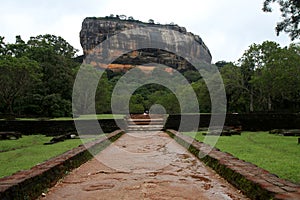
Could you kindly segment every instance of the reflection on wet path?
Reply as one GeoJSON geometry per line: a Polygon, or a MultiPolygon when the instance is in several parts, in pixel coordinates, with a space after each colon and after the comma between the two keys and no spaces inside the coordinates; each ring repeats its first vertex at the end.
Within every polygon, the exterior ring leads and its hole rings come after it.
{"type": "Polygon", "coordinates": [[[132,132],[124,135],[119,139],[101,152],[93,159],[73,171],[47,193],[42,199],[142,199],[226,199],[247,199],[244,195],[196,158],[185,149],[163,132],[132,132]]]}

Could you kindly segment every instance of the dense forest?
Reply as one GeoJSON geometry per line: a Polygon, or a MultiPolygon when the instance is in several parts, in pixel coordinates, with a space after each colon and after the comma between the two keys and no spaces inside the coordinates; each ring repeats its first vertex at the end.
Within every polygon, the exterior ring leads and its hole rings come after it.
{"type": "Polygon", "coordinates": [[[20,36],[16,36],[16,42],[13,44],[6,44],[3,37],[0,37],[0,103],[0,112],[6,114],[24,115],[43,116],[71,116],[71,102],[74,77],[79,64],[74,61],[76,50],[67,42],[63,38],[48,34],[46,35],[40,35],[35,37],[31,37],[26,43],[20,36]]]}
{"type": "MultiPolygon", "coordinates": [[[[81,64],[76,55],[77,50],[61,37],[47,34],[31,37],[26,43],[20,36],[16,36],[16,42],[12,44],[5,43],[4,37],[0,37],[0,115],[47,117],[72,116],[72,94],[74,81],[81,64]]],[[[256,112],[300,112],[300,44],[292,44],[285,48],[272,41],[266,41],[261,44],[253,44],[246,50],[241,58],[237,62],[220,61],[214,64],[219,68],[225,86],[227,99],[227,112],[241,113],[256,112]]],[[[181,113],[178,98],[168,88],[157,84],[146,84],[136,90],[130,98],[130,111],[134,113],[141,113],[155,104],[163,105],[168,114],[181,113]]],[[[177,84],[176,94],[184,97],[191,85],[197,95],[200,113],[210,113],[210,97],[205,82],[199,73],[191,70],[182,72],[187,81],[180,81],[173,75],[162,68],[156,68],[151,72],[153,76],[158,75],[166,80],[177,84]]],[[[114,72],[107,69],[99,82],[95,99],[96,113],[111,113],[111,96],[116,83],[124,80],[119,79],[127,72],[114,72]]],[[[126,80],[121,84],[135,85],[143,83],[147,78],[142,70],[136,69],[132,80],[126,80]]],[[[122,99],[122,93],[117,97],[122,99]]],[[[187,103],[185,110],[189,110],[187,103]]]]}

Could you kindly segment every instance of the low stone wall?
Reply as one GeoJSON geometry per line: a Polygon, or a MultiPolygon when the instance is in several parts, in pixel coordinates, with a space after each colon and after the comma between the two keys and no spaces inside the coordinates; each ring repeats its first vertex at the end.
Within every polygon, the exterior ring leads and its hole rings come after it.
{"type": "MultiPolygon", "coordinates": [[[[247,114],[226,114],[225,122],[224,126],[242,126],[242,130],[249,131],[266,131],[274,129],[300,129],[300,114],[274,113],[251,113],[247,114]]],[[[181,115],[170,115],[167,120],[166,125],[165,124],[166,129],[171,129],[178,130],[180,123],[182,118],[181,115]]],[[[193,122],[195,115],[189,114],[184,116],[185,120],[182,125],[182,131],[190,131],[195,129],[193,122]]],[[[210,123],[211,114],[199,114],[201,115],[196,114],[196,116],[200,116],[200,120],[198,126],[199,127],[209,127],[210,123]]]]}
{"type": "MultiPolygon", "coordinates": [[[[8,120],[4,121],[0,121],[0,131],[16,131],[20,132],[24,135],[41,134],[49,136],[53,136],[62,135],[71,132],[77,132],[75,125],[73,120],[57,121],[45,120],[47,121],[29,120],[8,120]]],[[[125,124],[123,119],[115,119],[117,120],[111,119],[103,119],[98,121],[104,133],[109,133],[114,131],[120,129],[117,125],[116,121],[120,124],[125,124]]],[[[98,130],[92,130],[90,124],[94,124],[94,120],[80,120],[80,124],[83,128],[86,127],[86,132],[91,132],[95,133],[98,130]]]]}
{"type": "Polygon", "coordinates": [[[172,130],[167,130],[167,133],[173,138],[180,144],[186,148],[197,157],[207,165],[213,169],[230,183],[240,190],[251,199],[280,199],[291,200],[300,199],[300,185],[295,184],[285,180],[281,179],[265,170],[256,166],[256,165],[240,160],[230,154],[222,152],[215,148],[209,153],[210,147],[206,144],[195,141],[190,137],[183,135],[176,131],[172,130]],[[206,155],[202,158],[199,158],[199,155],[206,155]]]}
{"type": "MultiPolygon", "coordinates": [[[[242,126],[242,130],[247,131],[268,131],[274,129],[300,129],[300,114],[268,114],[270,113],[262,114],[253,113],[251,114],[226,114],[225,126],[242,126]]],[[[53,121],[49,120],[43,121],[38,121],[30,120],[32,121],[12,120],[0,120],[0,131],[15,131],[20,132],[25,135],[38,134],[42,134],[50,136],[55,136],[77,131],[73,120],[61,121],[53,121]]],[[[208,127],[210,123],[211,114],[200,114],[200,122],[195,124],[197,127],[192,123],[195,115],[189,114],[185,116],[185,120],[181,122],[182,118],[181,115],[169,115],[165,125],[165,129],[171,129],[178,130],[180,123],[182,123],[182,127],[184,131],[189,131],[197,129],[199,127],[208,127]]],[[[98,121],[104,133],[108,133],[120,129],[119,124],[123,130],[126,127],[124,119],[103,119],[98,121]]],[[[92,130],[91,126],[94,122],[94,120],[80,120],[80,121],[85,133],[91,132],[95,133],[96,130],[92,130]]]]}
{"type": "Polygon", "coordinates": [[[54,158],[37,165],[32,168],[28,170],[22,171],[16,173],[11,176],[5,177],[0,179],[0,200],[23,199],[35,199],[41,195],[46,189],[53,186],[63,177],[71,170],[78,167],[93,157],[90,152],[96,153],[99,152],[107,146],[112,142],[118,139],[124,132],[120,130],[118,130],[96,141],[89,143],[84,146],[82,145],[54,158]]]}

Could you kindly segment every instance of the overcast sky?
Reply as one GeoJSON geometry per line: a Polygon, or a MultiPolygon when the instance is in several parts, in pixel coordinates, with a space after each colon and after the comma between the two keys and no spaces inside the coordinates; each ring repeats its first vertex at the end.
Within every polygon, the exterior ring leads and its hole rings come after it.
{"type": "Polygon", "coordinates": [[[147,1],[139,0],[34,0],[10,0],[1,2],[0,13],[0,36],[4,36],[7,43],[15,43],[15,35],[21,35],[23,39],[27,41],[29,37],[47,33],[61,36],[76,48],[82,51],[79,39],[79,34],[82,22],[85,17],[101,17],[113,14],[132,16],[136,19],[147,22],[150,18],[162,24],[174,22],[174,23],[185,27],[188,31],[200,36],[209,48],[213,57],[213,63],[221,60],[230,61],[237,61],[242,55],[249,45],[255,43],[259,44],[267,40],[278,42],[282,46],[288,46],[291,42],[289,38],[284,32],[277,37],[274,30],[276,24],[280,19],[280,14],[276,7],[273,13],[263,13],[262,8],[263,0],[183,0],[179,1],[173,0],[151,0],[147,1]]]}

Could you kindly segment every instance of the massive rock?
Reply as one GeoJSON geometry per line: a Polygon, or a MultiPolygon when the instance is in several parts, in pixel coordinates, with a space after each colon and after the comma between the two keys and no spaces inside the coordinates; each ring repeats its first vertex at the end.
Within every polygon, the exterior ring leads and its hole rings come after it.
{"type": "MultiPolygon", "coordinates": [[[[212,58],[209,50],[200,37],[189,32],[187,32],[185,28],[180,26],[171,24],[163,25],[151,23],[146,23],[135,20],[124,20],[114,17],[105,17],[103,18],[89,17],[84,19],[80,35],[80,41],[85,56],[95,53],[94,48],[107,39],[124,31],[139,28],[155,28],[161,30],[173,30],[192,38],[193,42],[186,40],[183,45],[187,47],[185,50],[189,55],[200,55],[200,60],[206,63],[210,64],[212,58]]],[[[110,65],[115,71],[117,66],[122,66],[123,69],[128,69],[128,66],[136,66],[148,63],[156,63],[163,64],[176,69],[180,71],[184,71],[189,69],[193,69],[192,65],[184,58],[169,52],[161,49],[145,48],[136,50],[134,47],[138,46],[135,39],[129,35],[125,35],[123,41],[119,44],[116,46],[125,45],[121,43],[123,42],[132,48],[132,51],[120,56],[112,62],[115,65],[110,65]]],[[[164,35],[164,40],[174,40],[174,35],[164,35]]],[[[102,63],[93,62],[89,63],[99,67],[103,67],[102,63]]],[[[152,39],[153,35],[150,34],[145,36],[152,39]]],[[[106,50],[101,49],[97,52],[102,52],[106,50]]]]}

